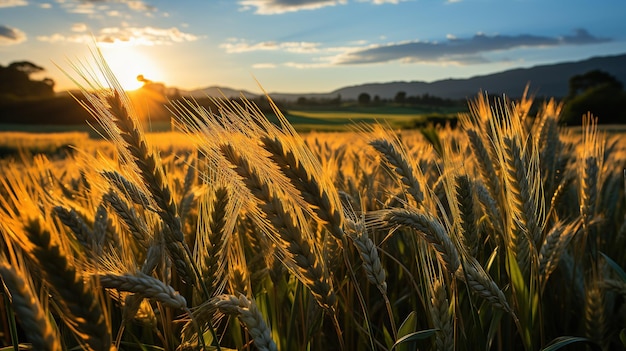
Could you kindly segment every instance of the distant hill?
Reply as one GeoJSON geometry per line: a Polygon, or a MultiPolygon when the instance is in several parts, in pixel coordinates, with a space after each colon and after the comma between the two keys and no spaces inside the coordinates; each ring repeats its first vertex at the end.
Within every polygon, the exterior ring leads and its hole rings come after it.
{"type": "MultiPolygon", "coordinates": [[[[626,54],[621,55],[597,57],[581,61],[561,63],[509,70],[498,73],[473,77],[465,79],[446,79],[428,83],[422,81],[375,83],[344,87],[327,93],[283,93],[275,92],[269,94],[273,99],[281,101],[296,101],[299,97],[323,99],[332,99],[340,95],[343,100],[356,100],[358,95],[365,92],[373,97],[377,95],[382,99],[393,99],[398,92],[403,91],[409,96],[428,94],[442,98],[457,99],[464,99],[473,97],[481,91],[485,91],[491,94],[505,94],[513,98],[521,96],[526,85],[530,83],[530,92],[538,96],[561,98],[567,95],[569,79],[574,75],[582,74],[595,69],[599,69],[607,72],[626,85],[626,54]]],[[[228,97],[240,97],[241,91],[228,88],[211,87],[182,93],[194,96],[220,96],[219,89],[228,97]]],[[[256,94],[244,91],[244,95],[249,98],[255,98],[256,94]]]]}
{"type": "Polygon", "coordinates": [[[471,98],[481,91],[486,91],[491,94],[505,94],[511,97],[520,97],[526,85],[530,83],[530,91],[538,96],[561,98],[567,95],[569,80],[572,76],[585,73],[595,69],[600,69],[614,76],[626,86],[626,54],[623,55],[591,58],[583,61],[563,63],[508,70],[503,72],[464,79],[447,79],[429,83],[416,81],[412,82],[399,82],[367,84],[342,88],[330,93],[334,96],[340,94],[343,99],[356,99],[360,93],[365,92],[373,96],[377,95],[381,98],[393,99],[398,91],[404,91],[410,96],[428,94],[444,98],[457,99],[471,98]]]}

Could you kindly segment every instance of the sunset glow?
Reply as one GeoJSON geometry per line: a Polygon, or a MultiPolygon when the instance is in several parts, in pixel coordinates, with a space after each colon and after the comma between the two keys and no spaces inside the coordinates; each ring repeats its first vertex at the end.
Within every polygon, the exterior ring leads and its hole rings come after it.
{"type": "Polygon", "coordinates": [[[143,82],[137,79],[140,74],[147,79],[156,82],[161,82],[165,80],[165,76],[154,58],[147,55],[143,54],[140,47],[132,47],[127,46],[123,47],[118,47],[102,48],[103,55],[115,76],[124,89],[128,91],[135,90],[143,86],[143,82]]]}
{"type": "Polygon", "coordinates": [[[153,81],[184,90],[218,86],[260,93],[257,81],[270,92],[329,92],[345,86],[376,82],[413,81],[429,82],[451,78],[463,78],[540,65],[584,60],[592,57],[618,55],[626,52],[626,2],[603,0],[596,1],[572,0],[541,1],[537,0],[449,0],[427,1],[405,0],[277,0],[189,1],[184,2],[129,0],[0,1],[0,64],[5,65],[15,61],[30,61],[45,68],[47,76],[55,81],[55,90],[74,89],[74,83],[52,64],[89,58],[89,46],[97,43],[125,88],[134,90],[142,84],[135,79],[140,74],[153,81]]]}

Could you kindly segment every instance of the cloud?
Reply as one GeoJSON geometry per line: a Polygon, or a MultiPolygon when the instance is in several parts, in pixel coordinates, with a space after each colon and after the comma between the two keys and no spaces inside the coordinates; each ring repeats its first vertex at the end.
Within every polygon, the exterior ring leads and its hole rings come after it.
{"type": "Polygon", "coordinates": [[[319,43],[307,42],[281,42],[269,41],[254,43],[250,43],[243,39],[238,39],[231,39],[226,43],[221,44],[219,47],[225,49],[227,53],[239,53],[259,51],[283,51],[293,53],[314,53],[319,51],[319,43]]]}
{"type": "Polygon", "coordinates": [[[606,42],[611,40],[606,38],[597,38],[584,29],[576,29],[573,35],[556,37],[552,37],[523,34],[514,36],[506,35],[494,35],[490,36],[483,33],[478,33],[470,38],[458,38],[449,34],[445,42],[412,41],[372,46],[361,49],[355,49],[338,56],[335,63],[340,64],[354,64],[377,63],[393,61],[416,62],[449,62],[463,64],[471,64],[487,62],[489,60],[481,55],[491,52],[511,50],[516,48],[537,47],[553,47],[567,45],[581,45],[606,42]]]}
{"type": "Polygon", "coordinates": [[[103,14],[118,16],[123,13],[126,17],[130,16],[129,9],[133,12],[139,12],[144,13],[149,16],[158,10],[155,6],[149,5],[144,0],[56,0],[66,12],[87,15],[91,17],[99,17],[103,14]]]}
{"type": "Polygon", "coordinates": [[[198,36],[180,31],[177,27],[167,28],[159,28],[147,26],[149,27],[109,27],[101,29],[98,33],[94,33],[93,37],[86,34],[79,34],[65,35],[57,33],[47,36],[39,36],[36,38],[40,41],[53,43],[60,42],[87,43],[92,43],[94,37],[99,44],[106,45],[151,46],[160,45],[169,45],[175,43],[194,41],[200,38],[198,36]]]}
{"type": "Polygon", "coordinates": [[[74,32],[84,32],[88,29],[86,24],[84,23],[75,23],[74,25],[73,23],[71,30],[74,32]]]}
{"type": "Polygon", "coordinates": [[[252,65],[252,67],[256,69],[272,69],[277,67],[277,65],[273,63],[257,63],[252,65]]]}
{"type": "Polygon", "coordinates": [[[11,45],[18,44],[25,41],[27,37],[25,33],[18,29],[2,25],[0,25],[0,45],[11,45]]]}
{"type": "Polygon", "coordinates": [[[28,5],[28,2],[23,0],[0,0],[0,8],[6,8],[11,7],[24,6],[28,5]]]}
{"type": "Polygon", "coordinates": [[[403,0],[371,0],[372,3],[376,5],[387,4],[398,4],[403,0]]]}
{"type": "Polygon", "coordinates": [[[334,6],[340,4],[346,4],[348,0],[240,0],[241,10],[246,11],[252,8],[256,8],[255,14],[268,15],[279,14],[304,10],[312,10],[330,6],[334,6]]]}
{"type": "Polygon", "coordinates": [[[147,5],[144,1],[126,1],[126,5],[127,5],[129,9],[136,11],[155,11],[156,9],[155,7],[151,5],[147,5]]]}
{"type": "Polygon", "coordinates": [[[315,63],[309,63],[291,62],[287,62],[283,64],[283,65],[287,67],[299,69],[313,69],[330,67],[331,65],[328,63],[323,62],[315,63]]]}

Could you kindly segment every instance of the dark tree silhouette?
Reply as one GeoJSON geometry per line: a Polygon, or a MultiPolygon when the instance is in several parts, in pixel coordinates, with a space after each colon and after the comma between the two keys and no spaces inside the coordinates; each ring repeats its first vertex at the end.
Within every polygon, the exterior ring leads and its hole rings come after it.
{"type": "Polygon", "coordinates": [[[401,104],[406,102],[407,94],[407,93],[403,91],[398,91],[394,98],[394,102],[398,103],[402,103],[401,104]]]}
{"type": "Polygon", "coordinates": [[[603,87],[609,87],[618,90],[623,90],[623,85],[617,79],[608,73],[600,70],[593,70],[581,75],[577,75],[572,77],[569,82],[569,92],[568,97],[573,98],[592,89],[602,86],[603,87]]]}
{"type": "Polygon", "coordinates": [[[358,100],[359,104],[365,105],[369,104],[371,100],[371,96],[367,93],[361,93],[360,95],[359,93],[358,100]]]}
{"type": "Polygon", "coordinates": [[[54,81],[48,77],[41,80],[35,80],[31,79],[31,75],[45,71],[45,69],[33,63],[26,61],[14,62],[5,67],[0,64],[0,96],[29,97],[45,97],[54,95],[54,81]]]}
{"type": "Polygon", "coordinates": [[[562,117],[562,121],[568,124],[580,124],[582,120],[582,116],[589,112],[598,118],[599,123],[609,124],[618,123],[626,123],[626,92],[624,92],[622,83],[608,73],[598,70],[594,70],[581,75],[574,76],[570,79],[569,86],[569,93],[565,101],[562,117]]]}

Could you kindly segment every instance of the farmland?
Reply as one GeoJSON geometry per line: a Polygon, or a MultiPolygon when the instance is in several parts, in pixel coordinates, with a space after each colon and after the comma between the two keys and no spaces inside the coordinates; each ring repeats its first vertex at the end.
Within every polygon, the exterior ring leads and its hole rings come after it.
{"type": "Polygon", "coordinates": [[[12,349],[22,344],[43,350],[190,350],[194,349],[325,350],[475,350],[536,350],[575,347],[605,350],[623,347],[626,282],[626,207],[623,172],[626,165],[626,144],[613,133],[602,133],[589,115],[578,131],[558,126],[560,106],[550,101],[539,105],[531,116],[532,99],[492,102],[479,95],[454,128],[439,126],[426,133],[363,122],[372,116],[353,112],[349,118],[356,122],[348,132],[298,132],[290,122],[315,126],[322,120],[344,124],[344,116],[322,111],[295,112],[288,120],[277,111],[271,121],[251,103],[222,102],[216,114],[189,103],[174,103],[173,133],[147,133],[120,90],[86,93],[103,137],[97,140],[84,133],[38,135],[7,133],[0,191],[1,276],[4,283],[1,348],[12,349]]]}

